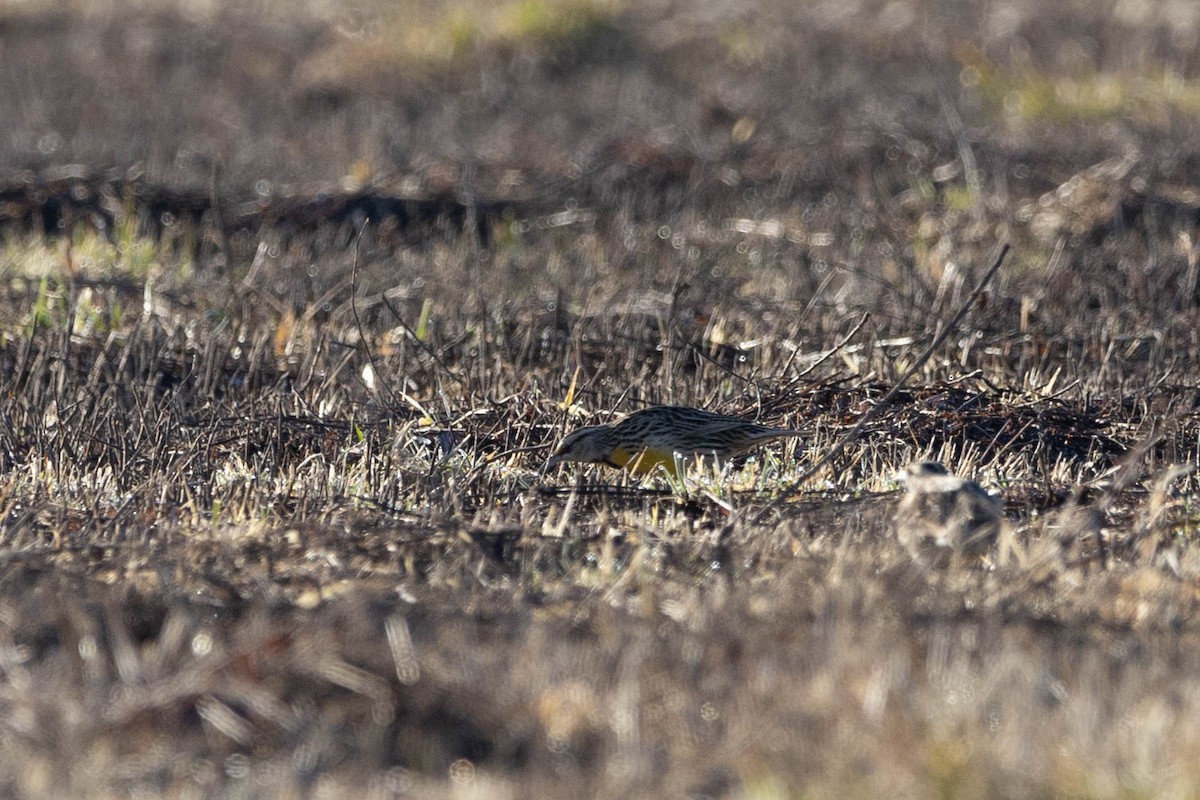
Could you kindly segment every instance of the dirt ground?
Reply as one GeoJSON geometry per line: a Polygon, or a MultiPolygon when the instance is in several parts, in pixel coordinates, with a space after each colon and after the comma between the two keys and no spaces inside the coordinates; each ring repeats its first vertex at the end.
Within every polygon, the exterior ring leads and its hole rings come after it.
{"type": "Polygon", "coordinates": [[[226,3],[0,3],[0,794],[13,797],[1119,798],[1200,796],[1200,244],[1200,28],[1187,4],[911,1],[826,3],[575,0],[226,3]],[[692,405],[804,431],[725,468],[640,478],[597,466],[542,467],[564,432],[666,402],[692,405]],[[897,471],[920,458],[940,461],[1004,500],[999,540],[981,559],[924,560],[902,544],[897,471]]]}

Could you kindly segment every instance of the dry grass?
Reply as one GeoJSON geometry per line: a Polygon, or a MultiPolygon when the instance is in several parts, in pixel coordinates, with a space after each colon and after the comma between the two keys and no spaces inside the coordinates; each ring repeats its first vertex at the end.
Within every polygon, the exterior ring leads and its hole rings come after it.
{"type": "Polygon", "coordinates": [[[365,4],[343,19],[312,3],[290,18],[229,10],[204,19],[149,5],[120,18],[82,4],[68,12],[1,10],[0,147],[14,170],[0,179],[0,785],[5,796],[733,797],[1188,797],[1200,794],[1200,544],[1200,389],[1195,124],[1165,89],[1147,115],[1082,96],[1039,115],[1004,98],[1041,87],[1057,96],[1102,74],[1127,87],[1196,60],[1165,10],[1053,12],[1013,1],[983,13],[943,2],[863,3],[845,13],[766,2],[753,13],[707,14],[689,3],[571,3],[497,5],[464,33],[472,5],[421,23],[460,42],[439,60],[407,49],[394,11],[365,4]],[[676,484],[583,468],[539,469],[563,430],[660,402],[689,403],[808,431],[803,440],[770,447],[725,473],[699,472],[676,484]],[[987,564],[917,565],[893,536],[897,469],[933,457],[1005,496],[1008,525],[987,564]],[[769,515],[762,510],[874,407],[964,303],[1001,238],[1014,252],[961,326],[850,446],[769,515]]]}

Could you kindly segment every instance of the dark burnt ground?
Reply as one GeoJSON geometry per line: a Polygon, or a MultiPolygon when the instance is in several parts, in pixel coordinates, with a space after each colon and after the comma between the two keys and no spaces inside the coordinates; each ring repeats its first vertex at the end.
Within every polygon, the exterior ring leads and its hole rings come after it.
{"type": "Polygon", "coordinates": [[[675,1],[618,5],[563,0],[476,5],[258,5],[254,11],[16,5],[0,12],[0,624],[0,787],[11,797],[166,795],[443,797],[1188,796],[1200,788],[1197,499],[1200,450],[1197,35],[1177,7],[1125,3],[1112,8],[921,2],[730,6],[675,1]],[[538,470],[563,431],[660,402],[688,403],[807,431],[804,440],[766,448],[729,475],[694,475],[682,486],[590,469],[538,470]],[[991,564],[922,569],[891,535],[896,471],[916,458],[938,458],[1004,496],[1009,528],[991,564]],[[1003,240],[1013,251],[961,325],[846,449],[769,514],[762,511],[874,408],[962,306],[1003,240]]]}

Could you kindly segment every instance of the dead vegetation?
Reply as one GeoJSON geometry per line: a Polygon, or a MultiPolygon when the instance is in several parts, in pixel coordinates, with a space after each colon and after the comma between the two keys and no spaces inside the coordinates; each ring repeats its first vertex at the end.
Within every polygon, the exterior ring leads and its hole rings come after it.
{"type": "Polygon", "coordinates": [[[1195,179],[1194,50],[1165,7],[1113,15],[1011,2],[991,9],[918,1],[706,14],[695,4],[515,3],[423,14],[409,39],[388,6],[330,21],[319,3],[273,18],[270,6],[203,19],[152,5],[121,18],[101,9],[1,11],[0,146],[13,170],[0,183],[0,779],[5,796],[736,797],[848,796],[1043,797],[1194,796],[1199,790],[1200,549],[1196,541],[1200,410],[1195,179]],[[593,468],[540,469],[563,431],[665,402],[687,403],[807,431],[803,440],[772,445],[726,473],[643,481],[593,468]],[[1006,526],[984,564],[915,562],[892,531],[899,468],[916,459],[938,459],[1005,498],[1006,526]],[[874,408],[964,305],[968,316],[856,439],[783,503],[780,494],[874,408]],[[1014,251],[977,302],[966,302],[1001,239],[1014,251]]]}

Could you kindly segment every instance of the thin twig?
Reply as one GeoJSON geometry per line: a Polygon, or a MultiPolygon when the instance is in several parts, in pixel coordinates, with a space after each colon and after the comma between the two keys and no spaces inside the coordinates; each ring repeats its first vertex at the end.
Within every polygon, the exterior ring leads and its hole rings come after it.
{"type": "Polygon", "coordinates": [[[802,371],[786,385],[785,390],[793,387],[801,380],[811,373],[819,366],[844,348],[849,341],[856,336],[863,326],[870,319],[870,312],[866,312],[848,334],[832,348],[807,368],[802,371]]]}
{"type": "Polygon", "coordinates": [[[396,393],[384,378],[382,373],[378,368],[374,355],[370,347],[368,338],[364,330],[358,313],[356,301],[357,279],[359,262],[360,244],[369,220],[363,222],[355,238],[350,285],[350,303],[352,314],[362,347],[367,357],[373,373],[373,380],[385,388],[391,399],[391,408],[395,408],[400,404],[396,393]]]}
{"type": "Polygon", "coordinates": [[[771,513],[779,509],[800,487],[841,453],[861,435],[866,426],[880,415],[889,405],[908,380],[919,371],[957,327],[962,320],[975,305],[978,298],[1002,265],[1011,247],[1008,243],[1004,242],[988,271],[943,329],[920,356],[899,378],[891,389],[858,422],[834,447],[802,473],[780,493],[778,497],[754,515],[751,522],[760,523],[771,513]]]}
{"type": "Polygon", "coordinates": [[[380,293],[381,301],[417,346],[425,351],[431,358],[446,374],[466,387],[466,379],[455,370],[448,366],[440,357],[434,348],[419,337],[415,329],[410,326],[397,309],[391,302],[385,293],[380,293]]]}

